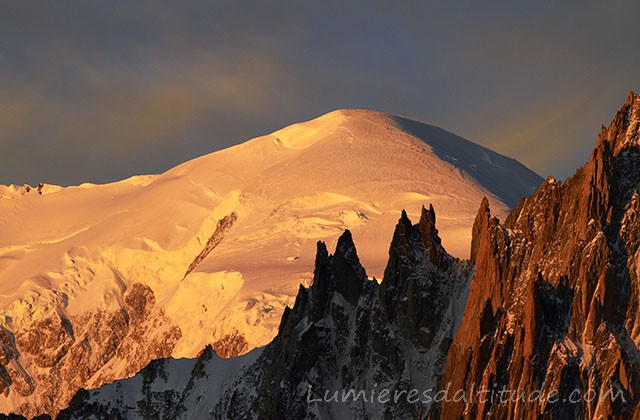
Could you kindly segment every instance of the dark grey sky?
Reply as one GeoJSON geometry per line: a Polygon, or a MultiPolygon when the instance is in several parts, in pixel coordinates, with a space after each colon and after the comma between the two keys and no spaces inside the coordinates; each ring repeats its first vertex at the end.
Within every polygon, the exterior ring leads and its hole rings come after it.
{"type": "Polygon", "coordinates": [[[108,182],[141,173],[158,173],[186,160],[339,108],[368,108],[404,115],[434,124],[517,159],[541,174],[564,178],[587,158],[600,125],[608,123],[630,90],[640,89],[640,4],[636,1],[522,2],[314,1],[266,2],[250,1],[20,1],[0,1],[0,184],[49,182],[66,185],[84,182],[108,182]]]}

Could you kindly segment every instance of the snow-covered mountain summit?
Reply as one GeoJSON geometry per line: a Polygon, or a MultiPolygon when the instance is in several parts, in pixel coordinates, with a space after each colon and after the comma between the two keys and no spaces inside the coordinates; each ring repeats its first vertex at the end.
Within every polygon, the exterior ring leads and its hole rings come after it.
{"type": "Polygon", "coordinates": [[[209,343],[223,356],[243,353],[274,338],[285,305],[292,303],[300,284],[311,280],[317,239],[333,247],[342,231],[349,228],[359,245],[359,257],[368,274],[380,278],[386,265],[389,238],[400,208],[419,209],[427,202],[439,209],[438,224],[445,248],[455,256],[468,257],[472,224],[482,197],[487,196],[495,213],[502,217],[519,197],[532,193],[543,180],[521,164],[438,128],[419,122],[374,111],[340,110],[184,163],[160,175],[135,177],[106,185],[84,185],[59,189],[44,184],[41,195],[36,188],[2,187],[0,194],[0,411],[33,414],[58,411],[80,386],[90,388],[134,373],[155,357],[193,357],[209,343]]]}

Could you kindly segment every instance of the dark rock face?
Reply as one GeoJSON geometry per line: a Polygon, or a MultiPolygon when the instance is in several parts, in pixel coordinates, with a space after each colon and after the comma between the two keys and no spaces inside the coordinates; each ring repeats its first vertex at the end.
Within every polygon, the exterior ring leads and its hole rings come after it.
{"type": "Polygon", "coordinates": [[[169,379],[161,379],[156,361],[130,380],[116,382],[107,393],[121,395],[128,403],[103,397],[100,390],[78,392],[71,407],[61,413],[61,418],[81,418],[94,413],[108,414],[113,418],[188,418],[205,411],[210,418],[309,419],[415,419],[423,409],[420,402],[405,398],[391,405],[371,398],[371,391],[384,388],[391,392],[415,389],[424,390],[435,387],[438,374],[442,374],[447,350],[461,314],[457,309],[464,301],[472,267],[469,263],[454,259],[442,248],[435,224],[435,211],[423,209],[421,221],[413,226],[404,212],[397,225],[389,252],[390,258],[382,284],[369,280],[359,261],[350,231],[340,237],[334,254],[330,256],[324,243],[319,242],[312,287],[300,288],[294,307],[284,312],[278,335],[265,349],[253,350],[257,357],[222,385],[214,385],[214,371],[219,378],[220,363],[233,363],[233,359],[224,360],[206,355],[213,349],[207,349],[193,367],[183,387],[170,389],[160,393],[151,391],[175,380],[181,374],[169,367],[164,371],[169,379]],[[358,398],[337,401],[324,401],[325,397],[344,390],[360,393],[358,398]],[[220,396],[217,400],[197,397],[201,389],[220,396]],[[166,401],[172,401],[174,410],[170,415],[161,410],[166,401]],[[150,372],[154,372],[155,384],[147,385],[150,372]]]}
{"type": "Polygon", "coordinates": [[[240,418],[252,412],[265,419],[341,418],[346,412],[352,418],[415,418],[420,410],[420,403],[403,401],[392,405],[360,400],[356,402],[308,402],[314,399],[323,399],[326,393],[350,389],[368,391],[383,386],[391,390],[426,389],[435,385],[436,372],[442,372],[444,357],[456,325],[455,302],[463,299],[471,266],[449,256],[442,247],[435,224],[435,211],[423,209],[420,222],[413,226],[404,211],[397,225],[389,252],[390,257],[382,284],[368,280],[359,260],[349,230],[340,237],[334,255],[329,255],[324,244],[319,242],[313,284],[309,289],[301,288],[293,308],[285,312],[278,335],[258,359],[259,372],[248,378],[249,387],[258,390],[256,398],[247,393],[247,378],[243,378],[242,385],[227,390],[215,412],[216,418],[240,418]],[[249,403],[232,404],[241,400],[249,403]]]}
{"type": "Polygon", "coordinates": [[[472,260],[477,265],[463,319],[449,352],[445,374],[440,382],[440,388],[463,389],[469,395],[473,389],[527,391],[542,390],[545,397],[534,401],[444,401],[432,415],[443,418],[535,418],[636,418],[640,416],[640,352],[637,344],[640,340],[639,300],[640,226],[637,191],[640,187],[640,151],[638,131],[640,116],[640,95],[631,94],[608,128],[603,127],[589,162],[563,184],[550,179],[532,196],[522,200],[502,226],[491,214],[486,201],[482,204],[473,229],[472,260]],[[574,390],[579,401],[568,401],[574,390]],[[555,390],[558,398],[547,399],[555,390]]]}
{"type": "Polygon", "coordinates": [[[398,324],[414,344],[424,347],[430,346],[437,330],[445,322],[446,306],[450,303],[448,295],[451,291],[449,277],[438,274],[450,272],[452,261],[442,246],[435,224],[435,211],[431,206],[429,210],[423,210],[419,225],[412,226],[404,211],[395,231],[389,259],[380,292],[390,322],[398,324]],[[419,295],[420,299],[412,298],[419,295]]]}

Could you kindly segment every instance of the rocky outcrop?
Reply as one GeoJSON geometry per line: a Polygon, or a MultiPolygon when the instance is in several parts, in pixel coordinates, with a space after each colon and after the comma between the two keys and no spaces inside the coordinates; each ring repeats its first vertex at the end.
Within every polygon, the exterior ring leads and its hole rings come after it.
{"type": "Polygon", "coordinates": [[[293,308],[285,310],[277,336],[269,345],[240,358],[220,359],[208,348],[197,361],[189,362],[187,376],[177,366],[178,360],[159,361],[147,367],[135,377],[97,390],[79,392],[70,407],[60,415],[65,419],[84,418],[93,413],[108,413],[111,418],[194,418],[327,419],[350,418],[357,419],[416,418],[423,408],[410,398],[400,398],[396,404],[386,404],[371,397],[371,390],[386,389],[391,393],[434,388],[438,374],[443,372],[446,353],[461,314],[457,309],[463,305],[472,265],[449,256],[441,244],[435,224],[436,218],[433,208],[423,209],[420,222],[413,226],[404,211],[396,227],[389,253],[390,257],[383,282],[369,280],[359,260],[350,232],[346,231],[339,239],[334,254],[330,255],[324,243],[318,243],[313,283],[308,289],[301,286],[293,308]],[[350,391],[354,394],[343,401],[326,401],[326,395],[350,391]],[[171,402],[172,411],[165,411],[167,401],[171,402]],[[167,384],[180,384],[167,388],[167,384]]]}
{"type": "Polygon", "coordinates": [[[602,129],[589,162],[563,184],[549,178],[534,195],[522,200],[502,226],[491,214],[486,201],[482,204],[473,229],[472,261],[477,265],[463,319],[449,352],[445,373],[439,384],[442,389],[464,390],[465,399],[444,400],[432,417],[447,418],[637,418],[640,414],[640,350],[639,294],[640,232],[637,191],[640,187],[640,152],[638,130],[640,118],[640,96],[632,93],[609,127],[602,129]],[[494,398],[478,398],[477,390],[493,391],[494,398]],[[513,394],[530,396],[537,389],[542,397],[518,399],[513,394]]]}
{"type": "Polygon", "coordinates": [[[190,274],[220,243],[223,240],[224,236],[237,220],[237,213],[232,212],[218,221],[216,229],[208,240],[201,252],[194,259],[189,266],[183,278],[190,274]]]}
{"type": "Polygon", "coordinates": [[[132,376],[154,358],[169,357],[181,333],[155,305],[155,296],[150,288],[140,283],[135,283],[125,292],[123,302],[117,310],[103,311],[82,315],[66,315],[62,313],[55,313],[35,322],[29,327],[14,334],[4,327],[0,328],[0,390],[9,398],[29,397],[19,407],[19,413],[29,418],[42,414],[56,414],[58,410],[66,406],[77,389],[88,384],[103,384],[120,378],[122,374],[132,376]]]}
{"type": "Polygon", "coordinates": [[[234,357],[245,353],[249,350],[247,341],[243,335],[236,330],[229,334],[227,334],[212,344],[212,348],[220,357],[227,358],[234,357]]]}

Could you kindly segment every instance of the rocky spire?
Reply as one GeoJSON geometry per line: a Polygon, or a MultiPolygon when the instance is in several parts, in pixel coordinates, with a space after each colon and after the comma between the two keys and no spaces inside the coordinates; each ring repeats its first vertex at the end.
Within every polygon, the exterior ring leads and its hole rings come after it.
{"type": "Polygon", "coordinates": [[[474,263],[476,263],[478,253],[480,249],[482,240],[486,239],[489,226],[489,223],[491,216],[488,199],[484,197],[475,219],[472,230],[472,241],[470,253],[470,260],[474,263]]]}
{"type": "Polygon", "coordinates": [[[320,241],[317,246],[316,264],[314,274],[312,292],[317,308],[326,307],[334,293],[340,293],[352,306],[356,303],[362,290],[363,284],[367,279],[366,273],[359,260],[351,232],[348,229],[339,237],[334,255],[329,255],[325,243],[320,241]]]}
{"type": "Polygon", "coordinates": [[[476,268],[462,322],[449,352],[442,384],[451,384],[452,389],[505,388],[517,392],[542,388],[545,393],[560,392],[560,401],[516,402],[495,405],[490,402],[448,402],[434,411],[434,416],[444,418],[473,418],[490,415],[495,418],[598,418],[602,417],[633,418],[640,416],[640,368],[637,343],[640,339],[640,283],[638,266],[640,223],[637,213],[637,191],[640,185],[640,147],[638,141],[638,122],[640,118],[640,96],[632,93],[608,127],[602,129],[589,162],[564,183],[549,179],[530,197],[523,199],[503,225],[491,216],[487,200],[483,200],[474,226],[471,256],[476,268]],[[603,394],[608,391],[624,396],[627,400],[607,398],[569,404],[566,398],[573,390],[603,394]]]}
{"type": "Polygon", "coordinates": [[[450,258],[442,246],[436,225],[436,214],[431,204],[428,210],[423,206],[419,223],[413,226],[404,209],[395,229],[389,252],[389,260],[385,270],[384,279],[390,286],[411,276],[406,269],[413,269],[416,265],[428,263],[438,268],[446,270],[450,264],[450,258]]]}
{"type": "Polygon", "coordinates": [[[430,203],[428,211],[423,205],[420,220],[418,224],[423,245],[431,263],[440,268],[444,268],[446,251],[444,249],[441,244],[441,240],[438,234],[438,230],[436,227],[436,214],[432,205],[430,203]]]}
{"type": "Polygon", "coordinates": [[[638,134],[640,126],[640,93],[637,94],[631,90],[628,95],[627,100],[624,105],[620,108],[610,125],[607,127],[602,126],[598,139],[596,150],[602,143],[608,143],[613,155],[617,156],[625,150],[639,147],[638,134]]]}

